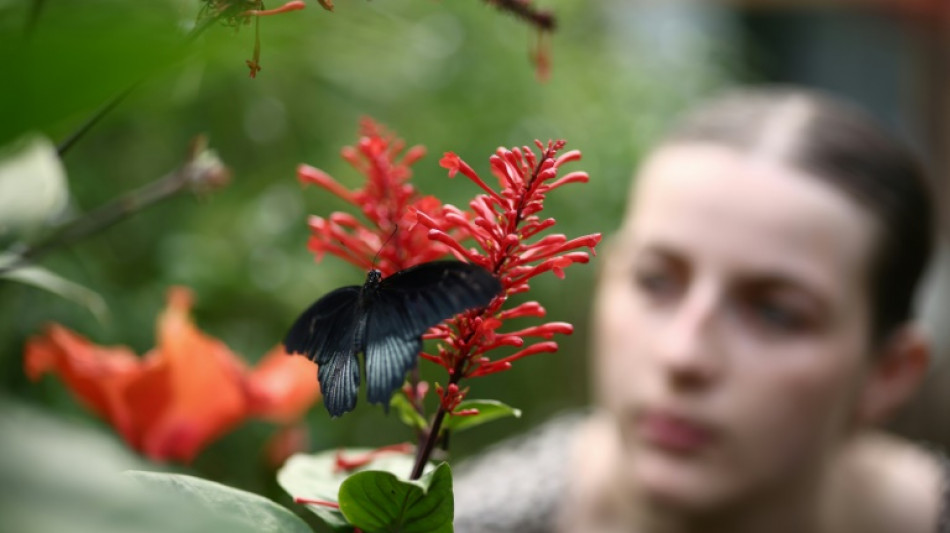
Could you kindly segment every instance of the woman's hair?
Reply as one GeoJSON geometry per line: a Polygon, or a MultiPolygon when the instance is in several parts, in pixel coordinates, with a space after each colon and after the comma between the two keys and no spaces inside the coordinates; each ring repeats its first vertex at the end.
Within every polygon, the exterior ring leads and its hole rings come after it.
{"type": "Polygon", "coordinates": [[[689,143],[711,143],[735,149],[741,152],[761,154],[813,175],[837,188],[869,211],[880,223],[880,234],[871,260],[870,287],[872,302],[871,342],[881,343],[911,316],[915,289],[925,269],[932,251],[934,234],[934,208],[923,168],[910,152],[889,135],[866,113],[824,95],[799,89],[772,87],[732,91],[687,114],[663,140],[662,145],[689,143]]]}

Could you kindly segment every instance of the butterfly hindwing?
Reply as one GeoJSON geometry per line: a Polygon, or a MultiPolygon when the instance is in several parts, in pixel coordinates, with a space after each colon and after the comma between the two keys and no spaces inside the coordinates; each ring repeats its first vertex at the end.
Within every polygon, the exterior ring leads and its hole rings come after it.
{"type": "Polygon", "coordinates": [[[387,407],[393,391],[402,385],[406,374],[415,364],[418,354],[422,347],[421,333],[412,325],[411,317],[406,312],[402,301],[391,296],[380,295],[378,300],[374,302],[368,316],[366,332],[365,364],[368,402],[386,405],[387,407]]]}
{"type": "Polygon", "coordinates": [[[284,343],[287,353],[303,353],[318,364],[318,378],[327,411],[333,416],[338,416],[354,408],[357,400],[360,376],[356,353],[364,333],[365,321],[361,319],[359,304],[360,287],[350,285],[331,292],[318,300],[299,317],[285,337],[284,343]]]}

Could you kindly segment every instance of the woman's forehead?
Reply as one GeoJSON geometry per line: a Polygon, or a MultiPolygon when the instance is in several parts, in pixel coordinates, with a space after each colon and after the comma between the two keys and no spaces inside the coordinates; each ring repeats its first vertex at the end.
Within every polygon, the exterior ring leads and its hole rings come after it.
{"type": "Polygon", "coordinates": [[[724,267],[770,269],[795,273],[823,286],[857,278],[865,287],[876,230],[875,222],[867,211],[829,183],[763,156],[740,153],[728,148],[709,145],[684,145],[664,148],[648,160],[638,177],[623,232],[638,245],[659,245],[679,250],[696,260],[713,261],[724,267]]]}

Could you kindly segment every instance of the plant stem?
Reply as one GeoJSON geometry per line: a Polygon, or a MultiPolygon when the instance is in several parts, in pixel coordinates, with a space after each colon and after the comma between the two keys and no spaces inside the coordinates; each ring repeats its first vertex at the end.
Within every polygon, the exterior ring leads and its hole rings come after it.
{"type": "Polygon", "coordinates": [[[40,17],[42,11],[45,5],[45,0],[33,0],[31,4],[30,10],[26,24],[25,29],[27,37],[32,36],[40,17]]]}
{"type": "Polygon", "coordinates": [[[97,233],[138,212],[185,189],[215,188],[228,180],[228,170],[216,160],[210,163],[199,159],[205,149],[204,139],[200,137],[192,143],[188,157],[181,167],[139,188],[129,192],[78,217],[59,226],[52,234],[18,253],[15,259],[11,262],[0,267],[0,274],[13,270],[57,248],[69,245],[85,237],[97,233]]]}
{"type": "Polygon", "coordinates": [[[135,82],[100,108],[81,125],[57,145],[57,153],[61,157],[94,126],[105,116],[122,102],[141,82],[135,82]]]}
{"type": "MultiPolygon", "coordinates": [[[[103,118],[116,107],[138,87],[143,83],[145,79],[141,79],[132,83],[117,95],[112,98],[58,144],[57,151],[61,157],[79,140],[103,118]]],[[[184,40],[183,45],[189,44],[208,28],[217,21],[217,17],[210,17],[203,20],[188,33],[184,40]]],[[[34,5],[36,10],[40,9],[43,0],[38,0],[34,5]]]]}
{"type": "Polygon", "coordinates": [[[531,5],[530,0],[485,0],[488,4],[493,5],[503,11],[507,11],[544,31],[553,31],[556,27],[556,19],[552,13],[538,9],[531,5]]]}
{"type": "MultiPolygon", "coordinates": [[[[441,402],[440,403],[438,410],[421,446],[418,447],[414,465],[410,476],[410,480],[415,480],[420,478],[438,439],[445,416],[448,414],[441,402]]],[[[463,370],[466,359],[465,357],[460,357],[449,380],[449,384],[458,384],[463,374],[463,370]]]]}
{"type": "MultiPolygon", "coordinates": [[[[429,430],[425,435],[425,439],[421,440],[422,445],[418,447],[414,465],[409,480],[419,479],[438,439],[445,416],[448,414],[441,402],[429,430]]],[[[553,157],[553,153],[548,150],[543,150],[539,161],[533,170],[525,190],[518,202],[515,218],[511,227],[510,232],[516,232],[518,225],[522,222],[523,212],[529,192],[534,185],[545,161],[553,157]]],[[[457,385],[464,373],[468,357],[460,356],[450,377],[449,384],[457,385]]],[[[493,268],[494,275],[499,274],[504,264],[504,259],[493,268]]]]}

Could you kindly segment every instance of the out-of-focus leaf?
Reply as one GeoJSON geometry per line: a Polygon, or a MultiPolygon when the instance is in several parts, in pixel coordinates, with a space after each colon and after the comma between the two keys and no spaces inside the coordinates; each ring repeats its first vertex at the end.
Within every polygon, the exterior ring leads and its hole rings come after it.
{"type": "Polygon", "coordinates": [[[188,475],[140,471],[130,471],[125,474],[142,483],[153,494],[157,492],[167,493],[180,498],[182,502],[192,502],[206,512],[218,517],[222,524],[228,524],[231,532],[264,533],[312,533],[311,529],[296,514],[264,497],[217,483],[188,475]]]}
{"type": "Polygon", "coordinates": [[[0,155],[0,239],[21,235],[36,230],[61,212],[66,204],[68,193],[65,170],[57,154],[55,146],[45,137],[33,136],[6,147],[0,155]]]}
{"type": "MultiPolygon", "coordinates": [[[[6,279],[34,286],[49,291],[86,308],[101,322],[105,321],[108,314],[108,308],[102,297],[96,292],[81,285],[64,278],[44,268],[36,266],[29,266],[14,269],[0,274],[0,279],[6,279]]],[[[4,262],[0,257],[0,267],[4,262]]]]}
{"type": "Polygon", "coordinates": [[[454,505],[451,471],[447,463],[441,463],[435,470],[415,481],[405,481],[388,472],[376,471],[366,471],[353,474],[341,485],[339,496],[340,509],[351,524],[369,533],[449,533],[453,532],[454,505]]]}
{"type": "Polygon", "coordinates": [[[457,408],[458,411],[473,409],[478,409],[478,414],[466,416],[451,416],[446,419],[443,425],[444,430],[458,431],[472,427],[501,418],[512,416],[518,418],[521,416],[521,411],[496,400],[466,400],[461,402],[457,408]]]}
{"type": "MultiPolygon", "coordinates": [[[[316,454],[298,454],[291,457],[278,472],[277,481],[288,493],[296,497],[337,503],[341,485],[352,472],[337,469],[337,451],[332,450],[316,454]]],[[[406,477],[412,470],[413,458],[405,454],[381,454],[361,468],[354,471],[362,471],[370,469],[389,472],[406,477]]],[[[306,507],[334,529],[349,528],[348,523],[339,510],[325,506],[308,504],[306,507]]],[[[374,451],[368,448],[350,448],[338,452],[347,457],[363,456],[374,451]]]]}
{"type": "Polygon", "coordinates": [[[112,436],[72,422],[57,418],[44,411],[0,397],[0,476],[0,511],[4,531],[33,532],[107,533],[165,533],[172,530],[178,533],[208,533],[221,530],[205,529],[206,522],[199,523],[173,509],[157,507],[152,496],[121,475],[122,470],[145,467],[143,461],[130,453],[112,436]]]}

